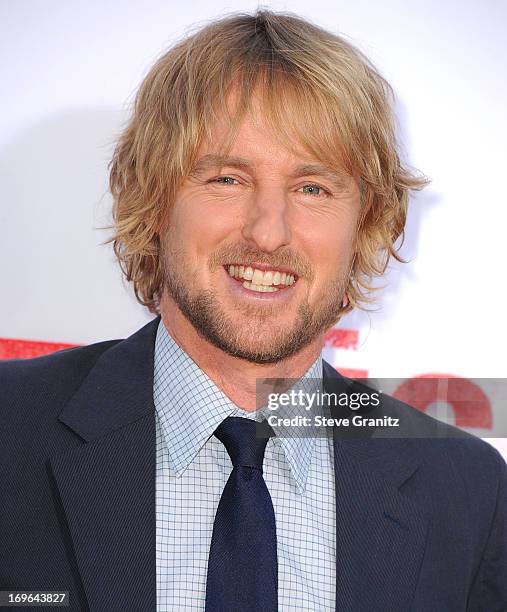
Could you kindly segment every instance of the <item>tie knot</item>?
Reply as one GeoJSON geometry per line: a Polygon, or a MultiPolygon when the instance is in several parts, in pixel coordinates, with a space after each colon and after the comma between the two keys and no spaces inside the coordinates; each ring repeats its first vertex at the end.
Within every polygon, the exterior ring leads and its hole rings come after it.
{"type": "Polygon", "coordinates": [[[262,471],[262,467],[266,445],[269,437],[274,435],[274,432],[265,420],[260,423],[243,417],[227,417],[213,433],[225,446],[234,467],[247,467],[256,468],[262,471]]]}

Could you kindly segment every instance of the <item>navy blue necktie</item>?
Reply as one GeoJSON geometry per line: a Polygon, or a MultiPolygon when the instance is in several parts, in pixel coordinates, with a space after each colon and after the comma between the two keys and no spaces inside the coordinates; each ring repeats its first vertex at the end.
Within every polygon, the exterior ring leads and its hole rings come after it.
{"type": "Polygon", "coordinates": [[[225,445],[233,465],[233,469],[224,488],[215,517],[208,566],[206,593],[206,612],[277,612],[277,549],[275,516],[271,498],[262,474],[264,453],[268,438],[273,432],[265,421],[260,425],[252,420],[239,417],[227,417],[213,434],[225,445]]]}

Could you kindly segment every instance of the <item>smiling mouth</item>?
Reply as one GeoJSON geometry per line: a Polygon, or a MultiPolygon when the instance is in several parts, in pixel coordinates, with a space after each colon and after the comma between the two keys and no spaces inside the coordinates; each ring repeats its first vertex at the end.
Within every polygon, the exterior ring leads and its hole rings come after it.
{"type": "Polygon", "coordinates": [[[242,284],[247,289],[259,292],[275,292],[284,290],[290,287],[296,283],[298,279],[297,275],[291,271],[276,269],[260,269],[253,266],[247,266],[239,264],[228,264],[223,267],[230,276],[242,284]]]}

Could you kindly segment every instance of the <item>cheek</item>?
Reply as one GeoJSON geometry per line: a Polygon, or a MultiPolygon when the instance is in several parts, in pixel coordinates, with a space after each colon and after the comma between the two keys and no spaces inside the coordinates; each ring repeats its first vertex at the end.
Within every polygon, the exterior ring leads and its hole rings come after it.
{"type": "Polygon", "coordinates": [[[346,269],[350,263],[353,253],[355,233],[355,224],[353,219],[343,218],[338,222],[332,222],[312,224],[306,223],[305,233],[301,235],[301,245],[310,261],[315,275],[315,282],[319,283],[329,277],[335,278],[337,274],[346,269]]]}
{"type": "Polygon", "coordinates": [[[199,243],[207,246],[202,250],[208,253],[230,237],[237,228],[239,223],[236,212],[230,207],[217,205],[215,202],[213,206],[200,207],[195,216],[194,223],[199,243]]]}
{"type": "Polygon", "coordinates": [[[225,205],[219,206],[217,204],[191,198],[183,198],[176,202],[170,218],[171,232],[177,241],[186,251],[194,254],[208,256],[217,245],[231,234],[234,222],[234,217],[225,205]]]}

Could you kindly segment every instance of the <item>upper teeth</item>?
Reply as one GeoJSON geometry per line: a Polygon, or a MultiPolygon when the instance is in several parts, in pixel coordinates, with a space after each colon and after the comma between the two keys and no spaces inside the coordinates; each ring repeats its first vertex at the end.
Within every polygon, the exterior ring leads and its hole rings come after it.
{"type": "Polygon", "coordinates": [[[282,285],[291,286],[295,281],[294,275],[274,270],[263,271],[249,266],[247,267],[240,265],[228,265],[228,271],[230,275],[236,278],[242,278],[248,281],[255,285],[273,286],[282,285]]]}

